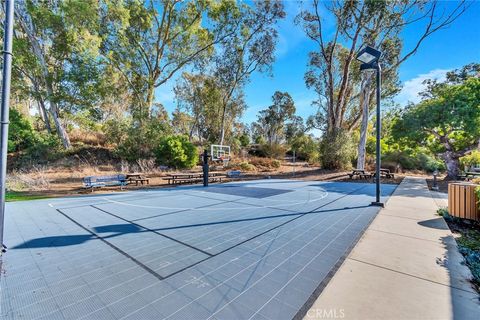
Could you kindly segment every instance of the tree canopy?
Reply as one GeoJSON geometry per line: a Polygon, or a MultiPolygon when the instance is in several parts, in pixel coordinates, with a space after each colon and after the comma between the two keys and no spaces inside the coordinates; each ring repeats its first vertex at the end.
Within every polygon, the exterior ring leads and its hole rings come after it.
{"type": "Polygon", "coordinates": [[[419,104],[408,106],[394,124],[392,128],[392,135],[403,143],[411,145],[420,144],[428,147],[431,151],[440,155],[445,161],[449,175],[453,178],[457,176],[459,169],[459,158],[479,147],[480,139],[480,77],[465,76],[465,69],[450,73],[445,83],[431,83],[427,91],[423,93],[424,99],[419,104]]]}

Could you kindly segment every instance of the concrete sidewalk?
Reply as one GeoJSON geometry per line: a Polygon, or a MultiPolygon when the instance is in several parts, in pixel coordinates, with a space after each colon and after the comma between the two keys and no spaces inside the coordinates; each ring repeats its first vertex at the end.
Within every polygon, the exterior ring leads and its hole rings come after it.
{"type": "Polygon", "coordinates": [[[432,319],[480,319],[480,310],[479,297],[468,281],[471,275],[467,267],[462,264],[463,258],[458,251],[454,238],[443,218],[436,215],[437,203],[433,198],[424,179],[410,177],[403,180],[388,202],[385,209],[381,210],[366,232],[309,310],[305,319],[432,319]]]}

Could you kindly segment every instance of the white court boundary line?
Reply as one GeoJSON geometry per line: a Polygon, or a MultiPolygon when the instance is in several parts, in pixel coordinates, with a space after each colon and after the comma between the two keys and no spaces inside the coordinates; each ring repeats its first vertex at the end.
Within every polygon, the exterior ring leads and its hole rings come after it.
{"type": "MultiPolygon", "coordinates": [[[[290,207],[299,205],[303,205],[316,202],[322,200],[328,196],[328,192],[324,190],[322,191],[309,191],[309,199],[311,192],[318,192],[322,194],[319,197],[309,200],[297,202],[286,200],[262,199],[263,200],[275,201],[280,202],[289,202],[289,204],[281,205],[260,205],[252,204],[248,206],[238,207],[221,207],[209,208],[187,207],[176,207],[158,206],[142,205],[113,200],[107,198],[103,198],[103,200],[120,205],[127,206],[143,208],[159,209],[178,210],[206,211],[221,210],[239,210],[252,209],[252,207],[259,208],[268,208],[273,209],[286,207],[290,207]]],[[[213,200],[224,201],[219,199],[211,199],[213,200]]],[[[238,199],[239,202],[244,199],[238,199]]],[[[231,201],[237,201],[236,199],[231,201]]],[[[216,206],[213,203],[212,206],[216,206]]],[[[205,191],[201,191],[205,193],[205,191]]]]}
{"type": "MultiPolygon", "coordinates": [[[[59,198],[48,199],[52,202],[48,202],[48,206],[53,208],[64,203],[81,202],[81,203],[91,201],[98,200],[102,199],[111,202],[116,202],[113,200],[107,199],[106,197],[102,197],[98,196],[72,196],[71,199],[59,198]]],[[[150,190],[134,190],[118,193],[108,194],[108,196],[121,198],[124,197],[141,194],[153,194],[162,192],[178,192],[187,191],[180,188],[173,187],[157,190],[158,189],[150,190]]],[[[289,202],[292,202],[288,200],[261,199],[264,201],[289,202]]],[[[196,191],[200,193],[210,193],[202,190],[195,190],[198,188],[189,188],[188,191],[196,191]]],[[[184,193],[174,194],[174,196],[179,195],[187,196],[190,194],[184,193]]],[[[308,184],[299,186],[300,188],[305,187],[312,187],[308,184]]],[[[170,207],[151,207],[154,208],[162,208],[173,209],[170,207]]],[[[118,202],[127,205],[131,205],[127,203],[122,201],[118,201],[118,202]]],[[[301,181],[289,181],[295,184],[296,183],[303,182],[301,181]]],[[[233,184],[226,183],[225,186],[232,186],[233,184]]],[[[317,192],[317,190],[306,190],[312,192],[317,192]]],[[[318,187],[321,189],[328,194],[322,187],[318,187]]],[[[191,208],[180,208],[186,210],[191,208]]],[[[133,199],[137,201],[143,199],[133,199]]],[[[219,199],[217,201],[225,201],[219,199]]],[[[136,206],[142,207],[140,204],[136,206]]],[[[147,208],[150,206],[143,206],[147,208]]],[[[248,180],[244,183],[247,184],[248,180]]],[[[238,184],[241,186],[243,183],[238,184]]],[[[285,190],[283,189],[276,189],[279,190],[285,190]]],[[[281,178],[279,181],[283,181],[281,178]]],[[[166,198],[169,195],[165,195],[166,198]]]]}

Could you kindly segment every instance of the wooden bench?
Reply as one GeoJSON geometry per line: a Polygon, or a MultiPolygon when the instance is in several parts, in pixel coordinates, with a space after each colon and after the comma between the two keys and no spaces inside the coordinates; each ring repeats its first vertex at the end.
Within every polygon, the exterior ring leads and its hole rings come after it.
{"type": "Polygon", "coordinates": [[[123,186],[127,186],[128,182],[125,175],[121,174],[116,175],[94,176],[90,176],[83,178],[84,188],[89,189],[93,192],[94,188],[97,188],[113,186],[120,186],[123,191],[123,186]]]}

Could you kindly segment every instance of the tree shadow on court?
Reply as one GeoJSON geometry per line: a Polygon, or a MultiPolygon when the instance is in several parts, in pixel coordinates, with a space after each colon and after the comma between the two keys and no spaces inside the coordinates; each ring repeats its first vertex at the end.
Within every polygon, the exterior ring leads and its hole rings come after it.
{"type": "Polygon", "coordinates": [[[104,239],[132,233],[148,232],[149,231],[136,225],[126,223],[128,224],[121,224],[109,225],[94,227],[92,229],[97,235],[93,234],[75,235],[68,235],[54,236],[32,239],[11,248],[12,249],[31,249],[35,248],[58,247],[77,245],[84,243],[88,241],[97,239],[100,237],[104,239]]]}
{"type": "Polygon", "coordinates": [[[32,239],[25,242],[19,245],[13,247],[10,249],[31,249],[36,248],[57,247],[61,247],[81,244],[85,242],[96,238],[94,237],[96,236],[84,234],[86,235],[74,235],[54,236],[32,239]]]}

